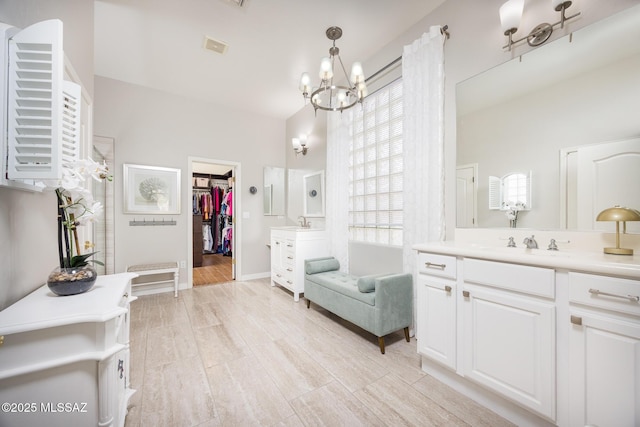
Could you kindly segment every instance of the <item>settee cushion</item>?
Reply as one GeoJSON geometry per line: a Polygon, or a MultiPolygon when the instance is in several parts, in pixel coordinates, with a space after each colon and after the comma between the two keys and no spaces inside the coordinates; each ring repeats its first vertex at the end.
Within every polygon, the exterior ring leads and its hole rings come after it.
{"type": "Polygon", "coordinates": [[[313,274],[330,271],[336,271],[340,269],[340,265],[338,260],[332,257],[328,257],[324,258],[317,258],[306,260],[305,265],[305,274],[313,274]]]}
{"type": "Polygon", "coordinates": [[[360,292],[366,293],[375,292],[375,286],[376,278],[382,277],[388,274],[375,274],[377,275],[361,276],[357,281],[357,285],[360,292]]]}
{"type": "Polygon", "coordinates": [[[366,293],[360,292],[357,282],[358,282],[358,277],[337,271],[328,271],[306,276],[306,280],[310,281],[350,298],[360,301],[372,306],[375,306],[375,292],[366,293]]]}

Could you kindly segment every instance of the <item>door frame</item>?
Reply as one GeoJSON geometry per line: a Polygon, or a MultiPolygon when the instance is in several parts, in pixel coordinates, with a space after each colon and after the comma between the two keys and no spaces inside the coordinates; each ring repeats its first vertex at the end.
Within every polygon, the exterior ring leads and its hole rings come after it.
{"type": "MultiPolygon", "coordinates": [[[[458,171],[465,169],[471,169],[473,172],[473,180],[472,189],[473,199],[472,206],[468,207],[471,212],[473,216],[472,222],[474,223],[470,226],[465,224],[464,228],[473,228],[478,227],[478,163],[470,163],[456,166],[456,211],[458,208],[457,204],[459,203],[457,191],[457,187],[458,171]]],[[[457,210],[456,213],[456,228],[461,227],[457,223],[457,210]]]]}
{"type": "Polygon", "coordinates": [[[242,277],[241,260],[241,251],[237,250],[237,242],[242,242],[241,235],[240,219],[241,205],[241,198],[237,196],[237,191],[241,186],[241,164],[237,162],[192,156],[188,156],[188,174],[187,185],[188,191],[185,191],[186,197],[185,204],[188,208],[187,217],[187,269],[188,275],[187,288],[193,288],[193,238],[192,203],[193,189],[191,183],[191,178],[193,174],[193,163],[205,163],[229,166],[232,170],[232,176],[234,177],[233,208],[233,231],[232,254],[232,266],[233,280],[237,280],[242,277]]]}

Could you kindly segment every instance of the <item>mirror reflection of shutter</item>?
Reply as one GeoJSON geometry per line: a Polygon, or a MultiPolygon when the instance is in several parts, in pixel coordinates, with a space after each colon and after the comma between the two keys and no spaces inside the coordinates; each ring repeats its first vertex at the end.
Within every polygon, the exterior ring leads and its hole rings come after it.
{"type": "Polygon", "coordinates": [[[79,157],[79,130],[80,116],[79,111],[80,87],[72,83],[63,83],[64,58],[63,47],[63,26],[61,20],[50,20],[37,23],[20,31],[9,40],[7,131],[8,137],[7,177],[13,180],[29,179],[40,180],[61,178],[63,164],[79,157]]]}
{"type": "Polygon", "coordinates": [[[489,176],[489,210],[497,210],[501,209],[502,205],[501,189],[502,181],[499,177],[489,176]]]}

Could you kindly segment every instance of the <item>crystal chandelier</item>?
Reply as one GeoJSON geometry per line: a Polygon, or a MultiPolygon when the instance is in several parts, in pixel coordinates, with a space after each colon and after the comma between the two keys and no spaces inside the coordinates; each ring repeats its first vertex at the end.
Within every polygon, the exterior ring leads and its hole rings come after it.
{"type": "Polygon", "coordinates": [[[342,36],[342,29],[334,26],[327,29],[326,34],[327,38],[333,41],[333,45],[329,50],[330,57],[325,57],[321,60],[319,76],[321,80],[319,87],[312,89],[310,75],[306,71],[302,74],[300,82],[300,89],[305,99],[310,101],[316,113],[318,109],[329,111],[341,111],[353,107],[356,103],[361,102],[367,94],[364,74],[361,63],[357,62],[353,63],[350,77],[348,74],[339,55],[339,49],[334,42],[342,36]],[[344,85],[334,84],[334,70],[336,65],[336,58],[344,74],[345,80],[344,85]]]}

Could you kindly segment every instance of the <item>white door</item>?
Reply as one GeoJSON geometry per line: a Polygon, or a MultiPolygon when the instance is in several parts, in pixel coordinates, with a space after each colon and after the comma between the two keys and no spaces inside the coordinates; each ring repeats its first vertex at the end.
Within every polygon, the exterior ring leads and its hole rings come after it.
{"type": "Polygon", "coordinates": [[[464,287],[463,320],[463,340],[464,344],[463,365],[464,376],[479,383],[536,412],[551,419],[555,419],[555,308],[553,304],[526,297],[470,286],[465,283],[464,287]]]}
{"type": "Polygon", "coordinates": [[[632,427],[640,425],[640,324],[587,311],[573,310],[571,318],[572,323],[569,337],[570,351],[570,426],[583,426],[587,425],[600,426],[632,427]]]}
{"type": "Polygon", "coordinates": [[[458,166],[456,172],[456,227],[474,227],[476,223],[475,219],[477,216],[477,189],[476,185],[477,179],[477,164],[458,166]]]}
{"type": "MultiPolygon", "coordinates": [[[[617,205],[640,209],[640,138],[610,142],[582,147],[577,150],[577,180],[578,184],[577,201],[578,229],[589,229],[615,232],[615,223],[595,221],[598,213],[607,208],[617,205]]],[[[631,222],[627,226],[627,231],[640,232],[640,224],[631,222]]]]}
{"type": "Polygon", "coordinates": [[[455,281],[421,275],[418,279],[417,338],[418,353],[455,370],[456,366],[456,312],[455,281]]]}

